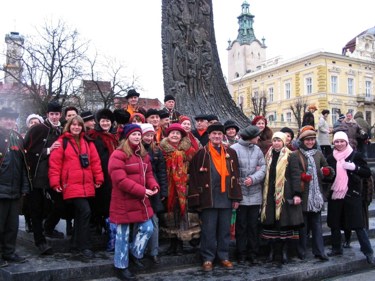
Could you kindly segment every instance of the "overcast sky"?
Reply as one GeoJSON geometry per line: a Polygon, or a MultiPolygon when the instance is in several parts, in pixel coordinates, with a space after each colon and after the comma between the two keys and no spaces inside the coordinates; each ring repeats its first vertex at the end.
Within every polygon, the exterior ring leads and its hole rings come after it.
{"type": "MultiPolygon", "coordinates": [[[[140,95],[144,97],[163,99],[163,87],[161,43],[161,0],[123,0],[101,1],[95,0],[87,1],[67,0],[63,1],[49,0],[20,0],[16,1],[3,1],[1,9],[2,13],[0,19],[0,48],[4,49],[4,36],[11,31],[16,31],[24,35],[34,32],[35,27],[41,27],[46,20],[52,19],[62,19],[70,26],[77,29],[83,38],[90,40],[99,52],[116,57],[127,65],[129,71],[134,73],[140,77],[140,82],[145,90],[140,95]]],[[[267,58],[279,57],[290,58],[319,49],[340,54],[343,46],[350,40],[363,31],[375,25],[375,1],[367,0],[350,1],[346,0],[317,0],[313,1],[293,0],[247,0],[250,5],[250,12],[255,16],[253,25],[256,37],[260,40],[265,37],[267,47],[267,58]]],[[[226,49],[228,39],[234,40],[237,35],[238,24],[237,19],[241,12],[241,5],[244,0],[213,0],[213,10],[217,44],[224,75],[227,75],[227,53],[226,49]]]]}

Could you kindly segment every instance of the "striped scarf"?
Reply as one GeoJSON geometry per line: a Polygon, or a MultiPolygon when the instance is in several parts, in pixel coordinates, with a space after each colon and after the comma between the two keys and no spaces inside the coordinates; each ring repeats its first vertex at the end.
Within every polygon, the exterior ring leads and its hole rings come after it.
{"type": "Polygon", "coordinates": [[[319,212],[323,206],[324,202],[323,197],[320,191],[319,182],[318,178],[316,165],[315,161],[313,157],[316,153],[318,149],[305,150],[301,148],[300,149],[300,150],[307,160],[307,169],[306,173],[311,175],[312,179],[309,183],[309,190],[307,206],[307,211],[312,212],[319,212]]]}

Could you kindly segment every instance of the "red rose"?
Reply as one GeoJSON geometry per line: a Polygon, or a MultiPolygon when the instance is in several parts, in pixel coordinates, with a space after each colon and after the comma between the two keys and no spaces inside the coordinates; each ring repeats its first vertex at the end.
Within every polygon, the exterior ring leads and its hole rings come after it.
{"type": "Polygon", "coordinates": [[[17,151],[19,150],[18,146],[13,145],[13,146],[10,147],[10,150],[17,151]]]}
{"type": "Polygon", "coordinates": [[[310,174],[307,174],[303,172],[301,175],[301,179],[302,181],[307,183],[311,181],[312,177],[310,174]]]}
{"type": "Polygon", "coordinates": [[[329,176],[330,174],[330,169],[327,167],[322,167],[321,170],[323,175],[325,176],[329,176]]]}

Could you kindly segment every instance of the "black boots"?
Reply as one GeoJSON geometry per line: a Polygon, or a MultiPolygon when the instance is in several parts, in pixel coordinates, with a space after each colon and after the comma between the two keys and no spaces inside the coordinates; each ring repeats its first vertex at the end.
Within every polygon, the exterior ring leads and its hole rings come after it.
{"type": "Polygon", "coordinates": [[[265,261],[270,262],[271,262],[275,261],[275,257],[277,256],[281,256],[280,257],[279,263],[280,261],[283,265],[284,264],[288,263],[288,258],[286,241],[280,241],[274,242],[276,241],[270,241],[269,244],[270,249],[267,260],[265,261]]]}
{"type": "Polygon", "coordinates": [[[183,253],[183,241],[179,240],[177,239],[179,238],[171,238],[170,241],[170,245],[166,252],[167,255],[176,255],[181,256],[183,253]]]}

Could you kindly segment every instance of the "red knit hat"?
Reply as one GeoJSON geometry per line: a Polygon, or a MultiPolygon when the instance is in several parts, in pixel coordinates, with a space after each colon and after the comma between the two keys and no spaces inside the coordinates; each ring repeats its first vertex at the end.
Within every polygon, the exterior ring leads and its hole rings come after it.
{"type": "Polygon", "coordinates": [[[256,125],[257,122],[263,119],[265,123],[266,126],[267,124],[267,120],[264,116],[258,115],[260,116],[257,116],[253,119],[251,123],[252,125],[256,125]]]}

